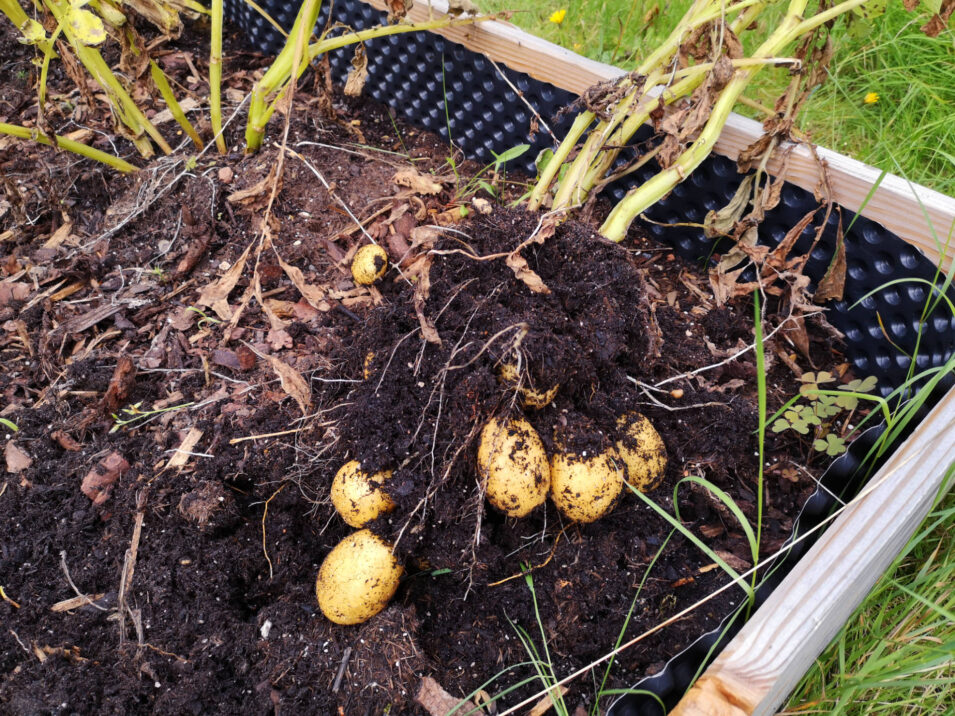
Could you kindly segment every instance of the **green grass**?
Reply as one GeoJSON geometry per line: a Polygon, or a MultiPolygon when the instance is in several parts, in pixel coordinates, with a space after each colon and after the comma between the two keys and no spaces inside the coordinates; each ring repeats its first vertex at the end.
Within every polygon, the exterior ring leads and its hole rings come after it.
{"type": "MultiPolygon", "coordinates": [[[[955,713],[955,493],[939,504],[792,695],[785,714],[912,715],[955,713]]],[[[927,15],[907,12],[895,1],[882,19],[848,29],[842,24],[833,35],[835,49],[828,82],[814,93],[801,114],[800,126],[819,144],[950,195],[955,195],[955,32],[951,28],[933,40],[918,31],[927,15]],[[879,95],[878,102],[866,104],[863,98],[872,91],[879,95]]],[[[543,5],[525,0],[479,0],[484,10],[518,9],[513,21],[534,33],[597,60],[632,69],[645,51],[665,36],[689,4],[689,0],[571,0],[558,5],[543,5]],[[568,11],[559,25],[548,20],[561,7],[568,11]]],[[[766,72],[753,87],[752,99],[770,105],[789,79],[784,72],[766,72]]],[[[742,113],[754,116],[753,109],[739,108],[742,113]]],[[[773,19],[769,13],[760,20],[767,24],[773,19]]]]}
{"type": "MultiPolygon", "coordinates": [[[[854,29],[839,25],[834,36],[835,51],[829,83],[818,89],[803,110],[800,126],[818,143],[947,194],[955,196],[955,30],[949,29],[933,40],[919,31],[927,16],[923,13],[909,13],[895,0],[885,16],[869,23],[856,22],[854,29]],[[879,94],[879,102],[865,105],[864,98],[870,91],[879,94]]],[[[522,0],[480,0],[481,7],[490,11],[517,9],[512,21],[534,33],[591,58],[629,69],[672,28],[689,5],[689,0],[570,0],[561,4],[548,5],[522,0]],[[560,25],[549,21],[550,14],[563,7],[568,12],[560,25]]],[[[750,98],[769,106],[789,81],[787,72],[766,70],[755,81],[750,98]]],[[[762,39],[770,22],[779,15],[770,8],[764,15],[750,45],[762,39]]],[[[754,110],[739,106],[736,110],[753,117],[754,110]]]]}
{"type": "Polygon", "coordinates": [[[892,568],[880,580],[873,591],[856,611],[842,631],[795,690],[783,714],[843,714],[847,716],[886,716],[950,714],[955,710],[955,495],[951,495],[930,516],[892,568]]]}

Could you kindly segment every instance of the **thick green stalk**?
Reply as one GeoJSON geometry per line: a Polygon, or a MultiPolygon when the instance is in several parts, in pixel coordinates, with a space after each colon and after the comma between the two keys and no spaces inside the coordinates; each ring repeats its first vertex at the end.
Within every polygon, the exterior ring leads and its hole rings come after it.
{"type": "Polygon", "coordinates": [[[152,147],[143,135],[145,131],[166,154],[172,153],[171,148],[155,127],[145,116],[114,74],[98,50],[85,44],[76,37],[66,16],[62,0],[46,0],[46,5],[54,16],[77,57],[94,79],[104,90],[109,98],[111,106],[121,122],[131,131],[131,139],[144,157],[152,156],[152,147]]]}
{"type": "Polygon", "coordinates": [[[151,76],[171,113],[183,130],[200,150],[205,146],[195,129],[186,116],[163,72],[155,62],[150,59],[150,68],[151,76]]]}
{"type": "MultiPolygon", "coordinates": [[[[76,141],[56,135],[55,140],[58,147],[106,164],[121,172],[128,173],[137,171],[137,167],[120,158],[76,141]]],[[[3,123],[0,123],[0,133],[20,138],[34,141],[47,146],[52,146],[51,140],[36,129],[3,123]]]]}
{"type": "Polygon", "coordinates": [[[223,134],[221,99],[222,60],[223,18],[223,0],[211,0],[211,30],[209,72],[209,86],[210,118],[218,152],[223,155],[228,152],[223,134]]]}
{"type": "MultiPolygon", "coordinates": [[[[670,166],[627,195],[610,213],[600,230],[605,237],[614,241],[622,240],[634,218],[668,193],[697,167],[710,153],[734,105],[746,87],[763,65],[739,69],[723,90],[713,108],[708,121],[697,140],[670,166]]],[[[770,36],[754,54],[754,58],[768,58],[777,55],[792,41],[841,14],[864,4],[868,0],[849,0],[806,20],[801,19],[808,0],[791,0],[786,16],[770,36]]]]}
{"type": "MultiPolygon", "coordinates": [[[[580,151],[558,186],[552,205],[554,209],[564,209],[581,203],[596,183],[610,170],[620,150],[634,133],[648,118],[657,101],[651,92],[670,73],[669,68],[688,34],[706,23],[725,15],[742,12],[732,25],[734,32],[738,32],[750,24],[764,8],[766,0],[745,0],[727,7],[709,0],[696,0],[665,41],[640,64],[636,71],[637,75],[646,75],[646,79],[639,87],[635,86],[618,102],[609,119],[601,122],[592,130],[580,151]],[[621,134],[620,123],[626,124],[626,128],[621,134]],[[639,121],[632,121],[635,113],[639,116],[639,121]],[[618,141],[622,133],[626,139],[618,141]]],[[[535,194],[543,197],[549,189],[551,178],[544,187],[543,176],[535,188],[535,194]]],[[[688,87],[691,92],[702,80],[702,76],[694,83],[680,85],[680,89],[688,87]]],[[[675,93],[668,100],[673,101],[682,95],[675,93]]],[[[566,156],[571,152],[567,150],[560,153],[566,156]]]]}
{"type": "MultiPolygon", "coordinates": [[[[577,195],[578,203],[610,172],[620,153],[634,135],[649,119],[650,114],[658,105],[658,98],[651,94],[652,86],[648,78],[645,91],[636,111],[628,112],[618,129],[608,138],[604,139],[599,153],[595,152],[587,171],[575,179],[575,186],[571,187],[577,195]]],[[[712,62],[694,66],[681,71],[691,74],[685,79],[662,89],[663,104],[669,104],[691,94],[705,79],[705,74],[694,74],[698,67],[712,66],[712,62]]],[[[730,25],[731,32],[738,34],[755,21],[766,6],[766,0],[754,0],[730,25]]],[[[562,192],[563,186],[557,192],[562,198],[560,204],[555,197],[555,205],[561,206],[570,190],[562,192]]],[[[667,81],[672,82],[679,74],[674,71],[667,81]]],[[[716,18],[707,15],[709,21],[716,18]]]]}
{"type": "Polygon", "coordinates": [[[585,111],[578,114],[572,126],[544,169],[532,191],[528,203],[528,209],[534,211],[539,209],[561,167],[567,160],[576,143],[592,123],[596,116],[593,112],[585,111]]]}

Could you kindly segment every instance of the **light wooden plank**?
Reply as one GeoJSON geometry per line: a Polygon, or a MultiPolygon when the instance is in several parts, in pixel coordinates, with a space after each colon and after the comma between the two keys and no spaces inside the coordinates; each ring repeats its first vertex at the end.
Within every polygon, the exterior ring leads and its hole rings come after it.
{"type": "Polygon", "coordinates": [[[773,714],[821,652],[834,637],[918,527],[927,514],[949,468],[955,463],[955,390],[950,391],[869,483],[876,486],[842,513],[776,589],[676,707],[670,716],[732,716],[773,714]]]}
{"type": "MultiPolygon", "coordinates": [[[[622,69],[590,60],[526,32],[507,22],[493,21],[473,25],[441,29],[438,33],[511,68],[579,95],[595,83],[615,79],[625,74],[622,69]]],[[[935,263],[939,263],[944,243],[955,229],[955,199],[889,174],[883,181],[865,208],[864,215],[884,226],[918,248],[935,263]]],[[[818,154],[828,164],[835,201],[850,210],[858,212],[880,172],[876,169],[833,151],[819,147],[818,154]]],[[[735,159],[741,150],[761,135],[761,123],[737,114],[732,114],[715,146],[715,152],[735,159]]],[[[797,146],[791,158],[787,180],[811,192],[819,184],[819,169],[808,147],[797,146]]],[[[444,14],[447,9],[447,0],[417,0],[408,15],[411,21],[421,21],[444,14]]],[[[387,9],[384,0],[363,0],[381,10],[387,9]]],[[[953,256],[948,251],[944,265],[946,269],[952,265],[953,256]]]]}

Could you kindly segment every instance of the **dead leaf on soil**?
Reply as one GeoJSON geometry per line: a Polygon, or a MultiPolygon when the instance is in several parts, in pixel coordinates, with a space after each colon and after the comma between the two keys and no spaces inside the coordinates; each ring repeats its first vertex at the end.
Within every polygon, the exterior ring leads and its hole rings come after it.
{"type": "Polygon", "coordinates": [[[269,199],[274,184],[277,180],[277,172],[278,162],[272,164],[267,176],[258,182],[249,187],[238,190],[230,194],[227,198],[230,203],[237,204],[247,209],[254,210],[265,206],[269,199]]]}
{"type": "Polygon", "coordinates": [[[391,180],[398,186],[408,188],[417,194],[432,195],[437,194],[443,189],[442,184],[431,177],[423,175],[413,169],[398,170],[391,180]]]}
{"type": "Polygon", "coordinates": [[[227,298],[238,282],[243,272],[248,257],[254,244],[250,243],[239,258],[228,271],[216,281],[204,287],[197,301],[197,305],[210,307],[221,320],[231,320],[233,313],[227,298]]]}
{"type": "Polygon", "coordinates": [[[443,716],[457,709],[464,713],[478,708],[471,702],[456,698],[443,689],[439,683],[431,677],[424,677],[421,681],[415,700],[420,705],[432,716],[443,716]]]}
{"type": "Polygon", "coordinates": [[[715,550],[715,554],[721,558],[727,564],[732,568],[740,572],[747,570],[750,566],[749,562],[730,552],[722,550],[715,550]]]}
{"type": "Polygon", "coordinates": [[[283,390],[295,400],[304,415],[306,415],[311,404],[310,388],[301,373],[291,366],[272,356],[263,354],[264,358],[268,361],[273,370],[279,378],[283,390]]]}
{"type": "Polygon", "coordinates": [[[29,455],[16,445],[14,441],[11,440],[6,443],[4,452],[5,456],[7,473],[17,474],[29,468],[32,464],[33,460],[29,455]]]}
{"type": "Polygon", "coordinates": [[[285,262],[279,254],[275,252],[278,263],[306,301],[314,308],[320,311],[326,312],[330,310],[331,306],[326,299],[326,291],[320,287],[307,282],[302,271],[298,268],[285,262]]]}
{"type": "Polygon", "coordinates": [[[86,475],[83,479],[81,486],[82,493],[92,500],[94,505],[102,505],[109,497],[113,485],[123,472],[127,471],[130,465],[119,452],[114,451],[99,461],[86,475]]]}
{"type": "Polygon", "coordinates": [[[407,268],[407,274],[414,284],[413,303],[423,337],[426,341],[439,345],[443,344],[432,320],[424,314],[424,310],[430,291],[430,268],[434,258],[428,252],[417,257],[407,268]]]}

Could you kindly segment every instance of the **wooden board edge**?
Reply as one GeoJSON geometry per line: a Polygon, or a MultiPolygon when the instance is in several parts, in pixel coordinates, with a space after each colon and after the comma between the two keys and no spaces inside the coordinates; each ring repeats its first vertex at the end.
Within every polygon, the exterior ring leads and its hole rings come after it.
{"type": "Polygon", "coordinates": [[[870,486],[836,519],[678,704],[670,716],[773,714],[875,584],[925,518],[939,492],[946,474],[955,461],[955,389],[949,391],[870,482],[870,486]]]}
{"type": "MultiPolygon", "coordinates": [[[[955,232],[955,199],[890,174],[886,175],[866,204],[870,191],[880,174],[879,170],[837,152],[819,147],[816,154],[827,163],[835,202],[856,213],[864,204],[863,215],[881,224],[920,250],[932,261],[947,270],[953,263],[952,251],[945,251],[946,240],[955,232]]],[[[524,31],[508,22],[497,20],[471,25],[440,29],[436,33],[518,71],[579,95],[594,84],[615,79],[626,73],[622,69],[591,60],[524,31]]],[[[733,113],[713,149],[718,153],[736,160],[740,151],[758,138],[762,132],[760,122],[733,113]]],[[[786,175],[787,181],[813,192],[821,181],[819,167],[808,146],[795,147],[786,175]]],[[[409,20],[418,22],[446,14],[448,6],[446,0],[418,0],[407,15],[409,20]]],[[[377,9],[387,11],[385,0],[362,0],[377,9]]],[[[780,170],[779,162],[769,168],[780,170]]]]}

